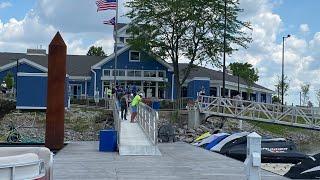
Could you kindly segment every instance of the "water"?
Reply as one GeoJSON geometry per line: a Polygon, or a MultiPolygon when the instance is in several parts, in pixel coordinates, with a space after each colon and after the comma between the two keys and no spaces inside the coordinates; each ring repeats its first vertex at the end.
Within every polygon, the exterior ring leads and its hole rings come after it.
{"type": "Polygon", "coordinates": [[[310,155],[314,155],[320,153],[320,142],[312,142],[314,143],[305,144],[297,145],[298,150],[306,154],[310,155]]]}

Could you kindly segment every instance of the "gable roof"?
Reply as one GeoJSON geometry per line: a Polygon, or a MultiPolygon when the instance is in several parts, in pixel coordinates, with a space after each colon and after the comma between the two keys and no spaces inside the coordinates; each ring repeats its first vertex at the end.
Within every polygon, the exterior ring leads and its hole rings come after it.
{"type": "MultiPolygon", "coordinates": [[[[112,54],[92,66],[92,69],[100,69],[102,65],[103,65],[108,62],[114,59],[115,57],[115,53],[112,53],[112,54]]],[[[146,53],[150,56],[154,57],[156,61],[157,61],[163,65],[163,66],[167,67],[170,71],[174,69],[173,68],[170,64],[165,61],[161,59],[156,57],[149,53],[146,53]]],[[[130,45],[126,45],[126,46],[117,51],[117,56],[118,56],[130,49],[131,46],[130,45]]]]}
{"type": "Polygon", "coordinates": [[[129,24],[123,23],[117,23],[117,30],[119,30],[126,26],[127,25],[129,24]]]}
{"type": "MultiPolygon", "coordinates": [[[[188,77],[188,79],[191,79],[197,77],[208,77],[212,80],[222,81],[223,79],[223,72],[211,69],[204,67],[199,66],[195,66],[190,73],[188,77]]],[[[238,83],[238,77],[226,73],[226,75],[225,77],[228,82],[238,83]]],[[[184,76],[185,71],[188,66],[188,63],[180,63],[179,66],[179,71],[181,76],[184,76]]],[[[253,86],[255,88],[263,89],[264,90],[273,92],[274,91],[255,83],[253,86]]],[[[244,80],[245,79],[240,78],[240,84],[247,85],[249,84],[244,80]]]]}
{"type": "MultiPolygon", "coordinates": [[[[97,63],[106,57],[91,56],[81,55],[67,55],[67,73],[71,76],[90,76],[90,72],[91,66],[97,63]]],[[[13,63],[11,64],[16,63],[16,59],[23,60],[21,59],[26,59],[39,65],[46,68],[48,67],[48,55],[30,55],[23,53],[0,53],[0,67],[2,67],[8,64],[13,63]]]]}

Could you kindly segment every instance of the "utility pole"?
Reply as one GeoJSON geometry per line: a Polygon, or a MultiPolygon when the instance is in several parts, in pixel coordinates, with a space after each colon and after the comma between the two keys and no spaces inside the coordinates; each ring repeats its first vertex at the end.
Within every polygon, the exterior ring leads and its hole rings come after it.
{"type": "Polygon", "coordinates": [[[225,0],[224,3],[225,3],[224,10],[224,17],[225,15],[224,24],[224,47],[223,62],[223,88],[222,92],[223,96],[222,96],[224,99],[225,95],[225,82],[226,66],[226,38],[227,22],[227,0],[225,0]]]}

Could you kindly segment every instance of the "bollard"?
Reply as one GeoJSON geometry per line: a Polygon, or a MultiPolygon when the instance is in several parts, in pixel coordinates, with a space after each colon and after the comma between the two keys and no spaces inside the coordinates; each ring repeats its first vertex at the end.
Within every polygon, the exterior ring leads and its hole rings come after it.
{"type": "Polygon", "coordinates": [[[195,107],[196,108],[190,108],[188,111],[188,127],[192,129],[198,128],[200,124],[200,113],[199,109],[195,107]]]}
{"type": "Polygon", "coordinates": [[[247,180],[261,180],[261,172],[260,168],[261,164],[261,136],[254,132],[247,136],[247,157],[244,163],[245,164],[246,174],[247,180]]]}

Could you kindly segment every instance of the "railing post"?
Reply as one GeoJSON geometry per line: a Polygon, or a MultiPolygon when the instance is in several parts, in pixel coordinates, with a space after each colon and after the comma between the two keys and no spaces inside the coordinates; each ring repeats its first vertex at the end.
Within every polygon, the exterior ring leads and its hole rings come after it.
{"type": "Polygon", "coordinates": [[[151,133],[151,114],[149,111],[148,115],[149,113],[148,122],[148,134],[150,137],[151,133]]]}
{"type": "Polygon", "coordinates": [[[310,110],[311,108],[312,116],[312,120],[311,124],[312,126],[316,126],[314,114],[314,110],[311,106],[310,110]]]}
{"type": "Polygon", "coordinates": [[[157,111],[155,111],[154,127],[154,140],[155,146],[158,142],[157,138],[158,136],[158,125],[159,115],[157,111]]]}
{"type": "Polygon", "coordinates": [[[260,168],[261,164],[261,136],[254,132],[247,136],[247,157],[244,163],[246,167],[246,179],[249,180],[261,180],[261,172],[260,168]]]}

